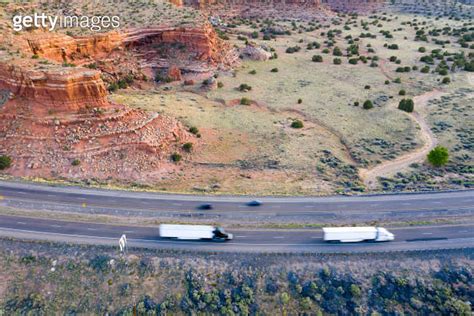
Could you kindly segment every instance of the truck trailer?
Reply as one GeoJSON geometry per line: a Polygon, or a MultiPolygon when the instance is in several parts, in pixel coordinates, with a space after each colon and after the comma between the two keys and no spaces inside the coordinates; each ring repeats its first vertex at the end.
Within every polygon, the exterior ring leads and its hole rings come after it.
{"type": "Polygon", "coordinates": [[[390,233],[387,229],[380,227],[329,227],[323,228],[324,236],[324,241],[345,242],[351,242],[374,241],[389,241],[394,240],[394,234],[390,233]]]}
{"type": "Polygon", "coordinates": [[[160,237],[165,238],[171,238],[183,240],[203,240],[226,241],[233,239],[233,235],[224,231],[224,229],[217,227],[205,225],[186,225],[164,224],[160,224],[159,229],[160,237]]]}

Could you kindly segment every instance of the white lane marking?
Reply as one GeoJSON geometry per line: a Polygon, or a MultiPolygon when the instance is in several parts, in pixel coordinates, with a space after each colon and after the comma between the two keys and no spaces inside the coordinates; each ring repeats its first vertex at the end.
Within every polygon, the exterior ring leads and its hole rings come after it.
{"type": "Polygon", "coordinates": [[[442,202],[438,201],[433,201],[430,203],[435,204],[442,204],[442,202]]]}
{"type": "Polygon", "coordinates": [[[77,199],[82,200],[87,200],[87,198],[83,197],[77,197],[77,199]]]}
{"type": "Polygon", "coordinates": [[[425,235],[431,235],[434,233],[426,232],[421,234],[425,235]]]}
{"type": "Polygon", "coordinates": [[[275,236],[272,238],[277,239],[282,239],[285,237],[281,236],[275,236]]]}
{"type": "Polygon", "coordinates": [[[56,196],[52,194],[48,194],[46,196],[50,197],[54,197],[56,196]]]}
{"type": "Polygon", "coordinates": [[[26,224],[25,222],[17,221],[17,224],[27,225],[26,224]]]}
{"type": "Polygon", "coordinates": [[[379,204],[371,204],[368,206],[373,207],[379,206],[379,204]]]}
{"type": "Polygon", "coordinates": [[[177,206],[182,206],[182,204],[180,203],[172,203],[172,205],[177,206]]]}
{"type": "Polygon", "coordinates": [[[279,205],[275,205],[270,207],[274,208],[281,208],[281,206],[279,205]]]}
{"type": "Polygon", "coordinates": [[[307,205],[303,207],[307,208],[312,208],[315,206],[309,205],[307,205]]]}
{"type": "Polygon", "coordinates": [[[406,203],[400,203],[403,205],[412,205],[412,203],[404,202],[406,203]]]}
{"type": "Polygon", "coordinates": [[[237,238],[245,238],[248,236],[242,236],[238,235],[240,236],[234,236],[237,238]]]}
{"type": "Polygon", "coordinates": [[[87,228],[87,230],[94,231],[98,230],[97,229],[93,228],[87,228]]]}
{"type": "Polygon", "coordinates": [[[243,205],[240,205],[237,207],[242,208],[247,207],[243,205]]]}
{"type": "Polygon", "coordinates": [[[124,233],[134,233],[134,231],[132,230],[127,230],[129,231],[124,231],[124,233]]]}
{"type": "Polygon", "coordinates": [[[460,231],[458,232],[460,233],[467,233],[470,231],[464,230],[460,231]]]}
{"type": "Polygon", "coordinates": [[[20,194],[27,195],[28,193],[20,191],[16,193],[20,194]]]}
{"type": "Polygon", "coordinates": [[[311,239],[324,239],[322,237],[312,236],[311,239]]]}
{"type": "Polygon", "coordinates": [[[61,227],[61,225],[53,224],[49,225],[52,227],[59,228],[61,227]]]}

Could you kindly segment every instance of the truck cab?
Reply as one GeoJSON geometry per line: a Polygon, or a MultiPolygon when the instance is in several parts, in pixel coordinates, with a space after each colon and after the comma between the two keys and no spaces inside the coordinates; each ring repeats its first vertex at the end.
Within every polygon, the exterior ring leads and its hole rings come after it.
{"type": "Polygon", "coordinates": [[[390,241],[394,240],[395,237],[393,233],[391,233],[386,229],[382,227],[377,227],[377,233],[375,241],[390,241]]]}
{"type": "Polygon", "coordinates": [[[214,236],[213,239],[216,240],[225,240],[223,241],[231,240],[233,239],[233,235],[229,233],[226,233],[224,229],[221,227],[215,227],[215,229],[213,232],[214,236]]]}

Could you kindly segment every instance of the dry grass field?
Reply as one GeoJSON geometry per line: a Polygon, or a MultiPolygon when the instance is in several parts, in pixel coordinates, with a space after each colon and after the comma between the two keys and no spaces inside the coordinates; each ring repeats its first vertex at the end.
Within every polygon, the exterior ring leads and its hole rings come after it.
{"type": "MultiPolygon", "coordinates": [[[[383,162],[394,160],[422,149],[423,141],[419,124],[411,115],[397,109],[400,100],[424,95],[435,90],[448,97],[470,88],[469,72],[457,70],[443,76],[435,72],[437,60],[426,73],[419,71],[427,65],[419,59],[435,50],[447,51],[445,55],[462,52],[467,56],[471,49],[459,46],[457,36],[436,30],[461,28],[467,22],[443,17],[437,18],[390,10],[373,16],[338,16],[324,22],[275,20],[269,21],[247,20],[236,18],[229,21],[229,27],[220,27],[220,32],[236,47],[243,48],[246,40],[278,56],[267,61],[255,61],[244,59],[239,67],[233,71],[222,72],[217,76],[218,88],[209,91],[201,88],[199,82],[193,87],[172,85],[149,92],[125,90],[112,95],[112,100],[125,104],[177,117],[189,127],[197,127],[202,137],[200,143],[185,160],[191,163],[181,167],[183,171],[151,186],[161,190],[245,194],[325,194],[337,192],[356,192],[364,190],[358,170],[373,168],[383,162]],[[284,30],[286,34],[264,38],[261,31],[269,28],[284,30]],[[352,44],[357,45],[359,55],[346,53],[352,44]],[[362,106],[366,100],[372,101],[374,108],[367,110],[362,106]],[[421,39],[417,33],[421,28],[428,37],[428,42],[421,39]],[[303,128],[291,128],[294,120],[303,122],[303,128]],[[334,56],[334,47],[340,48],[343,56],[334,56]],[[320,55],[323,62],[312,62],[313,55],[320,55]],[[442,84],[443,77],[449,77],[450,84],[442,84]],[[288,53],[290,47],[300,47],[296,52],[288,53]],[[397,68],[408,68],[409,72],[399,72],[397,68]],[[334,58],[340,58],[341,64],[334,64],[334,58]],[[398,49],[388,49],[394,44],[398,45],[398,49]],[[238,89],[245,84],[251,89],[238,89]],[[358,64],[348,62],[355,57],[358,64]],[[316,41],[319,47],[310,47],[316,41]]],[[[431,107],[414,107],[420,118],[431,124],[431,107]]],[[[467,123],[473,111],[467,108],[467,114],[456,118],[457,123],[467,123]]],[[[449,121],[452,112],[445,111],[438,115],[449,121]]],[[[411,170],[408,164],[398,171],[411,170]]],[[[472,155],[472,148],[467,148],[467,155],[472,155]]]]}

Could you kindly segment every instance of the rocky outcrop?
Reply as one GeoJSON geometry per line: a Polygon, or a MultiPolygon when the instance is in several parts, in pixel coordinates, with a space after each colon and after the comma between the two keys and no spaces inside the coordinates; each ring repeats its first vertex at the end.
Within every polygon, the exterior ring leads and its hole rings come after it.
{"type": "Polygon", "coordinates": [[[60,71],[55,69],[41,71],[25,70],[20,67],[0,64],[0,89],[10,91],[10,98],[0,109],[0,153],[13,157],[13,166],[6,171],[15,176],[63,177],[83,179],[94,178],[98,179],[145,180],[174,168],[169,158],[171,153],[180,151],[183,142],[195,142],[195,138],[175,119],[155,113],[130,109],[122,105],[111,103],[106,98],[107,94],[99,72],[83,68],[77,68],[60,71]]]}
{"type": "MultiPolygon", "coordinates": [[[[81,37],[73,37],[57,33],[35,31],[20,37],[15,45],[24,52],[29,51],[34,55],[58,62],[63,62],[79,64],[107,58],[113,51],[127,49],[144,47],[152,45],[176,45],[183,52],[187,54],[190,60],[206,61],[213,65],[227,64],[232,62],[225,59],[231,47],[218,38],[213,28],[208,23],[198,27],[169,27],[165,26],[131,29],[121,32],[110,32],[81,37]]],[[[155,50],[155,55],[159,53],[155,50]]],[[[163,58],[168,56],[159,56],[163,58]]]]}
{"type": "Polygon", "coordinates": [[[240,54],[241,58],[246,59],[248,59],[258,61],[265,61],[270,59],[272,55],[271,54],[271,53],[267,51],[263,48],[255,45],[250,44],[240,50],[240,54]]]}
{"type": "Polygon", "coordinates": [[[60,67],[46,71],[40,70],[29,70],[22,67],[4,63],[0,63],[0,89],[8,90],[13,98],[20,98],[24,101],[34,105],[36,112],[52,110],[56,112],[76,112],[84,108],[99,107],[107,107],[108,103],[106,98],[107,92],[104,84],[100,76],[101,72],[82,68],[66,68],[60,67]]]}

